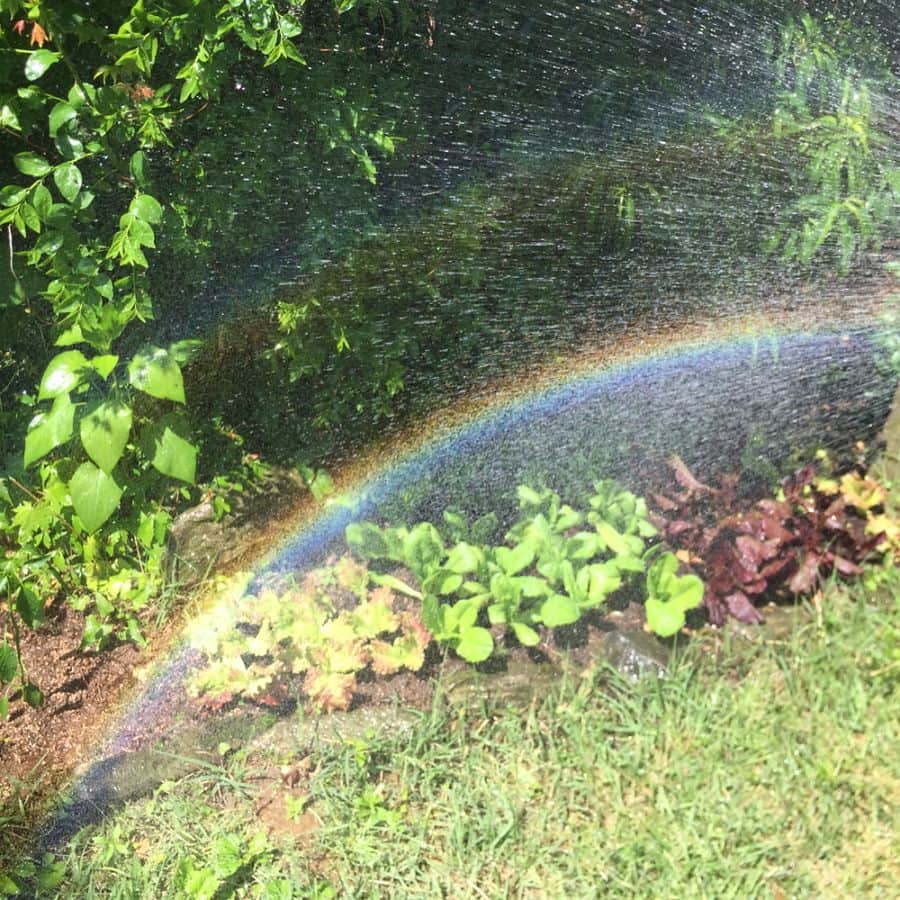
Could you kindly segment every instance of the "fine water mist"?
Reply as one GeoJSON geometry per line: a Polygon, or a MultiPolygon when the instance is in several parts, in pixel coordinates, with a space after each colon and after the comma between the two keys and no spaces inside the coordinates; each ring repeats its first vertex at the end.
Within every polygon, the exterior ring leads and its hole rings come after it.
{"type": "MultiPolygon", "coordinates": [[[[805,259],[791,240],[803,194],[794,171],[796,146],[773,138],[773,110],[796,77],[778,70],[778,41],[791,4],[595,2],[438,4],[414,54],[372,58],[363,80],[347,88],[360,115],[391,122],[402,139],[380,157],[374,185],[343,163],[314,173],[302,148],[285,143],[280,172],[252,171],[253,146],[268,135],[234,134],[234,155],[206,188],[224,196],[254,187],[267,244],[259,247],[251,224],[235,220],[224,226],[223,255],[201,273],[181,267],[177,251],[160,280],[168,299],[147,332],[159,340],[198,336],[208,341],[188,385],[201,416],[218,416],[246,438],[248,448],[285,464],[308,463],[329,469],[339,490],[327,500],[305,503],[254,571],[256,581],[307,571],[336,550],[350,521],[407,522],[437,519],[450,506],[472,517],[495,511],[503,524],[515,513],[515,486],[525,481],[577,497],[597,478],[615,478],[637,493],[657,486],[674,454],[705,478],[743,470],[746,488],[772,483],[823,448],[846,455],[857,441],[874,444],[889,407],[896,379],[876,366],[879,311],[893,286],[884,268],[896,250],[896,197],[889,193],[881,240],[858,243],[846,266],[839,238],[822,240],[823,255],[805,259]],[[245,236],[239,252],[228,251],[239,229],[245,236]]],[[[142,693],[132,699],[45,842],[58,848],[82,823],[102,816],[117,799],[114,776],[126,755],[140,747],[146,724],[183,698],[182,681],[197,657],[178,644],[142,693]]],[[[900,162],[893,3],[818,4],[852,10],[861,35],[846,44],[853,73],[871,78],[882,166],[900,162]]],[[[267,109],[279,140],[301,97],[247,98],[248,107],[267,109]]],[[[247,91],[236,74],[233,90],[247,91]]]]}

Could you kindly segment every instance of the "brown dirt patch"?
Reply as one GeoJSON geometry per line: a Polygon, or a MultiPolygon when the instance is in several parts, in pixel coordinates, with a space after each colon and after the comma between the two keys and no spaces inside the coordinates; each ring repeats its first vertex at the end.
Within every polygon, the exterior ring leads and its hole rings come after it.
{"type": "Polygon", "coordinates": [[[112,715],[118,710],[122,697],[135,683],[134,669],[147,662],[147,652],[132,645],[123,644],[100,652],[79,651],[84,617],[64,606],[53,610],[50,619],[38,630],[23,629],[21,636],[21,654],[28,676],[45,694],[44,704],[36,710],[25,704],[19,692],[12,694],[9,719],[0,726],[0,801],[6,800],[18,780],[32,782],[39,778],[46,787],[57,786],[101,741],[112,715]]]}

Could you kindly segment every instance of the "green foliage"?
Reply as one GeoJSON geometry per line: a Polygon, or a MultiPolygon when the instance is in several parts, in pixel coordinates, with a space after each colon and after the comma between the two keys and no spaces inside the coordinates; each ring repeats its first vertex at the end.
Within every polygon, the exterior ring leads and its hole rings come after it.
{"type": "MultiPolygon", "coordinates": [[[[477,896],[500,884],[510,896],[730,897],[759,895],[873,897],[894,895],[896,794],[900,781],[897,708],[900,571],[895,567],[879,591],[830,581],[815,611],[787,613],[791,639],[747,643],[706,637],[660,680],[624,681],[567,679],[532,702],[489,701],[470,714],[439,700],[403,729],[388,725],[358,740],[287,745],[287,763],[303,762],[312,773],[297,785],[320,827],[298,834],[289,824],[271,839],[276,852],[259,858],[235,893],[271,897],[371,896],[373,889],[392,897],[477,896]],[[693,839],[682,839],[686,821],[693,839]]],[[[213,865],[212,846],[221,835],[235,835],[246,849],[256,829],[261,807],[276,791],[288,793],[267,755],[240,766],[242,752],[230,753],[227,772],[219,764],[162,786],[153,795],[122,802],[96,823],[84,825],[65,850],[66,878],[59,897],[172,897],[175,871],[187,855],[197,868],[213,865]]]]}
{"type": "Polygon", "coordinates": [[[666,552],[646,569],[657,548],[649,543],[656,535],[644,501],[611,481],[599,481],[582,511],[563,503],[554,491],[518,487],[521,517],[506,534],[504,544],[473,543],[494,533],[497,519],[488,515],[470,526],[460,514],[449,510],[444,517],[450,543],[432,523],[383,528],[369,522],[353,523],[346,528],[346,542],[356,557],[391,566],[387,571],[369,568],[344,555],[338,563],[308,572],[301,587],[278,590],[267,586],[247,595],[239,582],[225,584],[231,595],[218,603],[211,618],[201,618],[192,630],[191,644],[206,655],[208,663],[193,676],[190,691],[214,707],[241,697],[265,704],[280,704],[290,678],[302,678],[303,694],[319,709],[346,709],[352,700],[358,673],[368,667],[378,676],[421,669],[431,640],[449,647],[468,662],[481,663],[498,651],[494,639],[505,632],[525,647],[542,644],[546,630],[574,623],[590,610],[601,608],[612,594],[629,586],[638,588],[645,572],[648,621],[659,634],[671,635],[684,624],[684,612],[700,603],[704,589],[696,576],[678,576],[676,556],[666,552]]]}
{"type": "Polygon", "coordinates": [[[895,81],[875,42],[833,20],[818,21],[808,14],[782,28],[774,69],[782,84],[771,126],[772,137],[802,160],[802,168],[795,175],[797,191],[802,195],[784,211],[780,225],[768,244],[770,250],[778,250],[785,259],[808,263],[821,254],[834,261],[844,273],[858,254],[879,246],[882,235],[897,223],[897,198],[900,191],[900,168],[889,137],[881,129],[886,121],[888,99],[884,92],[895,81]]]}
{"type": "MultiPolygon", "coordinates": [[[[533,276],[556,279],[560,287],[579,273],[561,264],[548,236],[562,229],[574,232],[587,253],[628,250],[635,235],[636,176],[621,172],[611,158],[599,156],[582,163],[541,165],[491,192],[478,185],[463,187],[447,204],[423,220],[376,235],[332,265],[286,290],[266,323],[250,316],[245,334],[231,340],[260,341],[266,368],[257,378],[278,381],[308,399],[309,410],[295,426],[307,441],[318,436],[326,449],[343,436],[353,437],[353,424],[360,419],[373,426],[389,421],[404,405],[415,400],[411,385],[428,390],[421,373],[439,371],[449,379],[449,366],[462,370],[503,362],[499,348],[511,339],[510,330],[526,345],[535,339],[534,324],[560,319],[560,297],[533,276]],[[513,292],[523,315],[515,321],[497,320],[495,312],[513,292]],[[521,229],[524,222],[531,230],[511,244],[509,234],[521,229]],[[510,291],[508,273],[515,273],[515,288],[510,291]]],[[[278,439],[293,440],[280,423],[278,439]]]]}
{"type": "Polygon", "coordinates": [[[256,831],[248,836],[227,832],[216,837],[205,860],[198,863],[194,856],[184,856],[177,865],[174,887],[182,896],[191,900],[212,900],[217,897],[234,896],[234,891],[257,866],[273,853],[273,848],[264,832],[256,831]]]}
{"type": "MultiPolygon", "coordinates": [[[[414,25],[409,10],[377,3],[360,8],[330,0],[293,6],[272,0],[257,3],[180,0],[175,3],[93,4],[89,16],[69,3],[44,0],[3,0],[0,8],[11,23],[0,32],[0,143],[7,161],[0,172],[0,224],[7,234],[8,258],[0,284],[0,316],[13,324],[9,366],[21,402],[1,409],[5,452],[19,441],[22,463],[7,463],[0,515],[2,609],[8,622],[34,623],[18,611],[26,591],[40,597],[42,609],[63,589],[75,607],[91,611],[84,641],[98,644],[112,635],[140,637],[137,613],[159,587],[163,544],[173,499],[196,480],[199,444],[187,416],[183,371],[198,342],[139,347],[135,333],[167,298],[155,276],[157,249],[209,266],[203,243],[222,232],[222,192],[197,189],[207,176],[196,168],[205,153],[197,138],[207,128],[218,138],[225,130],[245,144],[247,129],[230,120],[246,106],[234,94],[235,84],[265,91],[313,86],[323,100],[309,105],[309,128],[322,152],[344,155],[367,181],[375,181],[375,160],[394,151],[389,126],[368,107],[365,96],[344,89],[342,64],[313,65],[306,57],[344,27],[344,41],[357,42],[373,21],[402,30],[414,25]],[[39,382],[36,397],[29,393],[29,375],[39,382]]],[[[260,114],[275,117],[272,98],[260,114]]]]}
{"type": "Polygon", "coordinates": [[[674,553],[668,552],[658,557],[649,568],[647,574],[647,589],[646,610],[648,626],[656,633],[666,638],[677,633],[685,625],[685,613],[700,605],[703,599],[704,587],[702,581],[695,575],[677,576],[679,564],[674,553]]]}
{"type": "Polygon", "coordinates": [[[39,864],[28,858],[22,859],[7,873],[0,871],[0,896],[22,896],[27,889],[31,888],[37,897],[55,896],[53,892],[63,884],[65,878],[66,866],[48,853],[43,856],[39,864]]]}
{"type": "MultiPolygon", "coordinates": [[[[541,630],[574,624],[588,611],[602,607],[613,593],[638,582],[656,548],[647,544],[656,534],[643,500],[609,480],[597,482],[584,510],[575,509],[550,490],[538,491],[524,484],[517,489],[521,516],[506,534],[504,545],[481,545],[462,540],[447,546],[438,530],[428,522],[411,527],[380,528],[369,522],[351,524],[346,530],[347,545],[363,559],[387,561],[410,569],[421,589],[404,584],[405,594],[421,598],[423,622],[437,642],[447,645],[469,662],[482,662],[495,652],[494,634],[508,632],[522,645],[535,646],[542,642],[541,630]]],[[[695,576],[676,577],[667,570],[676,557],[666,553],[647,572],[647,591],[657,610],[649,623],[662,634],[672,634],[671,618],[664,621],[658,612],[695,607],[703,596],[696,597],[695,576]]],[[[444,515],[451,531],[458,535],[472,531],[457,513],[444,515]]]]}

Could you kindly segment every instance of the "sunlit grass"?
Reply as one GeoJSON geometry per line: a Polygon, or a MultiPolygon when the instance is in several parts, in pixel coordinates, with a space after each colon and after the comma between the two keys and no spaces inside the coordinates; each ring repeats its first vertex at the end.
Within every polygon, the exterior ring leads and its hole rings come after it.
{"type": "Polygon", "coordinates": [[[221,766],[164,786],[151,799],[127,804],[98,827],[85,828],[67,850],[67,876],[59,897],[160,897],[190,889],[184,871],[207,871],[214,896],[338,896],[585,897],[692,897],[887,896],[900,881],[898,834],[900,799],[897,705],[900,574],[891,568],[867,588],[830,586],[807,623],[784,641],[735,645],[718,657],[698,650],[687,654],[664,681],[628,685],[603,672],[570,681],[526,709],[449,710],[440,703],[408,733],[378,736],[339,748],[300,748],[271,760],[240,752],[224,757],[221,766]],[[245,850],[271,820],[259,810],[293,797],[273,832],[229,878],[221,858],[228,834],[245,850]],[[278,767],[303,760],[299,784],[281,781],[278,767]]]}

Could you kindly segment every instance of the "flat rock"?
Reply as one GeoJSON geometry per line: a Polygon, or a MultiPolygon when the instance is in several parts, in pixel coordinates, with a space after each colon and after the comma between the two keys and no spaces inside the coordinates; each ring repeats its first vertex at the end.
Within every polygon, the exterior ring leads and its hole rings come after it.
{"type": "Polygon", "coordinates": [[[444,695],[451,706],[460,707],[489,702],[503,705],[526,706],[534,697],[546,694],[561,677],[562,671],[560,667],[546,663],[541,664],[528,661],[511,660],[505,670],[496,672],[483,672],[471,667],[466,667],[448,677],[444,685],[444,695]]]}
{"type": "Polygon", "coordinates": [[[666,646],[657,638],[643,631],[632,630],[624,631],[615,629],[605,633],[595,654],[595,660],[607,663],[624,678],[633,682],[648,675],[663,677],[667,670],[670,654],[666,646]]]}

